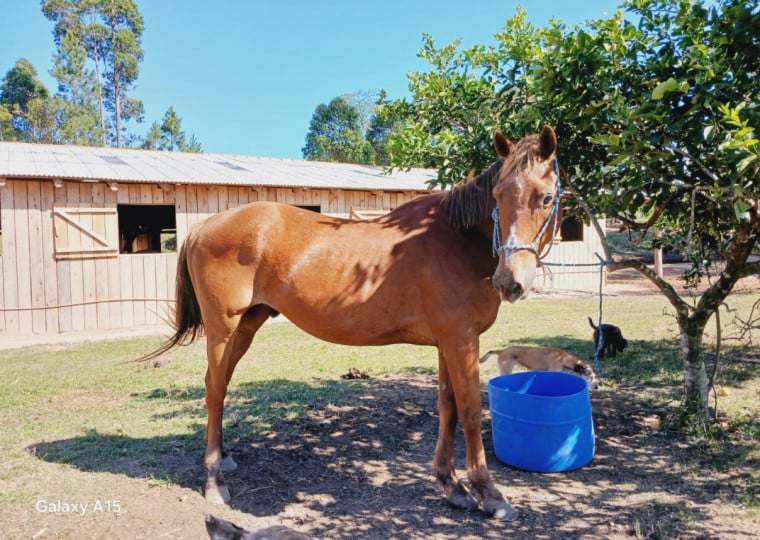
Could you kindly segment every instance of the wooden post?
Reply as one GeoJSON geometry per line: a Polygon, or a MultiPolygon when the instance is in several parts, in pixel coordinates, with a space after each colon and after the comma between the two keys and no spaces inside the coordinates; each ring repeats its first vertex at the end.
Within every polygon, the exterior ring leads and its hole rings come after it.
{"type": "Polygon", "coordinates": [[[661,247],[654,250],[654,266],[655,272],[660,278],[664,278],[663,267],[663,251],[661,247]]]}

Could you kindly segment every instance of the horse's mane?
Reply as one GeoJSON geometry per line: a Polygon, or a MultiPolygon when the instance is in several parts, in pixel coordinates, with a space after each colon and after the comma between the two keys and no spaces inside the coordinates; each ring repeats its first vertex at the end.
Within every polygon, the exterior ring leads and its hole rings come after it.
{"type": "Polygon", "coordinates": [[[499,173],[503,162],[500,158],[486,170],[473,178],[469,178],[455,185],[450,191],[445,193],[441,204],[448,216],[449,221],[454,228],[467,229],[489,218],[491,205],[489,203],[492,198],[492,190],[498,181],[499,173]]]}
{"type": "Polygon", "coordinates": [[[511,174],[515,169],[528,167],[531,161],[536,158],[538,147],[538,136],[530,136],[523,139],[513,147],[507,158],[501,158],[494,163],[486,170],[473,178],[469,178],[457,184],[448,192],[444,194],[441,204],[448,215],[449,222],[456,228],[463,229],[471,228],[489,218],[493,207],[492,200],[492,189],[505,177],[511,174]]]}

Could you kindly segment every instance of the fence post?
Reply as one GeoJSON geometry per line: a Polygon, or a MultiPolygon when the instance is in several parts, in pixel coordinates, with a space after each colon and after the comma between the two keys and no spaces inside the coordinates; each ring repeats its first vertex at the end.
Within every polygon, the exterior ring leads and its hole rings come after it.
{"type": "Polygon", "coordinates": [[[661,247],[654,250],[654,266],[655,272],[660,278],[664,278],[663,269],[663,251],[661,247]]]}

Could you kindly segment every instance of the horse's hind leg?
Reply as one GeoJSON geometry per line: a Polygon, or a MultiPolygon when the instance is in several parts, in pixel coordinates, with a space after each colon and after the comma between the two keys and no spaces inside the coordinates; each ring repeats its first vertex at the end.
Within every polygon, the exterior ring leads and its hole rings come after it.
{"type": "Polygon", "coordinates": [[[208,364],[206,376],[206,398],[208,413],[208,420],[206,433],[207,447],[204,462],[207,473],[205,492],[207,501],[220,504],[228,502],[230,498],[229,489],[224,481],[222,473],[234,470],[237,466],[233,459],[224,453],[222,424],[223,406],[228,384],[237,364],[249,347],[256,332],[271,314],[266,306],[256,306],[245,313],[239,320],[232,333],[215,331],[207,328],[207,342],[208,364]]]}
{"type": "MultiPolygon", "coordinates": [[[[227,368],[226,381],[228,386],[232,376],[236,365],[249,348],[252,341],[257,331],[269,317],[273,316],[276,312],[271,311],[267,306],[257,305],[244,314],[238,326],[231,339],[231,342],[228,346],[231,352],[227,363],[227,368]]],[[[237,469],[237,464],[231,456],[224,450],[223,437],[221,438],[222,452],[222,462],[221,467],[223,473],[231,472],[237,469]]]]}

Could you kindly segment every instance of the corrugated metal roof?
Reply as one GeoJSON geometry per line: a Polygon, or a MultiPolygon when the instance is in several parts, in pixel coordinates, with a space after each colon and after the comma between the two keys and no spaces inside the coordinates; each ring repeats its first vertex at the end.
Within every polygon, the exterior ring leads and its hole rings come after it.
{"type": "Polygon", "coordinates": [[[93,180],[132,183],[156,183],[321,188],[365,190],[405,191],[428,190],[428,182],[436,178],[435,170],[415,169],[384,174],[382,168],[372,166],[219,154],[189,153],[7,142],[0,142],[0,177],[13,178],[57,178],[73,180],[93,180]]]}

